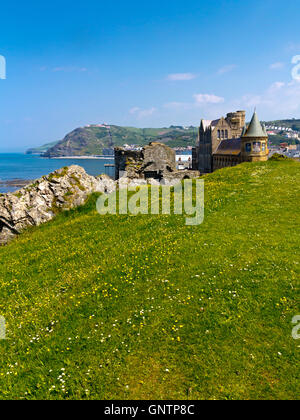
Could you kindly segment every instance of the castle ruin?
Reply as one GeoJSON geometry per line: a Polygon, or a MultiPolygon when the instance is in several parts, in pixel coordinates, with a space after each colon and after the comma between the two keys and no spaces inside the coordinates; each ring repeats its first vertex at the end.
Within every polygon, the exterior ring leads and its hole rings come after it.
{"type": "Polygon", "coordinates": [[[115,148],[115,179],[118,180],[125,176],[131,180],[145,180],[151,182],[152,179],[163,183],[172,183],[179,182],[184,179],[191,179],[200,175],[197,170],[176,170],[176,152],[172,149],[164,144],[156,142],[153,142],[139,150],[128,150],[119,147],[115,148]]]}

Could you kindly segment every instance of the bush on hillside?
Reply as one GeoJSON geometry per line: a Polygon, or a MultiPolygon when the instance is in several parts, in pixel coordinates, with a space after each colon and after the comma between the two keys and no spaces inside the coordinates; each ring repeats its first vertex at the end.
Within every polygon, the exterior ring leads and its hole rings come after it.
{"type": "Polygon", "coordinates": [[[274,153],[276,154],[273,154],[271,158],[268,160],[273,161],[277,161],[288,160],[290,159],[286,156],[278,153],[274,153]]]}

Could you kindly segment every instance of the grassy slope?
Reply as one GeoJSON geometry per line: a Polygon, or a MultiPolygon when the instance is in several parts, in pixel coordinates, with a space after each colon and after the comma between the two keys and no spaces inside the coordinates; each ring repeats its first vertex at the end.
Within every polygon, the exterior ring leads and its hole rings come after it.
{"type": "Polygon", "coordinates": [[[206,177],[206,217],[202,226],[186,227],[182,216],[98,216],[92,199],[84,208],[59,216],[56,220],[26,233],[13,243],[0,250],[0,313],[7,318],[9,340],[0,342],[0,398],[163,398],[167,399],[238,398],[299,398],[299,343],[291,338],[291,318],[300,312],[296,295],[299,284],[299,164],[289,161],[248,164],[222,170],[206,177]]]}

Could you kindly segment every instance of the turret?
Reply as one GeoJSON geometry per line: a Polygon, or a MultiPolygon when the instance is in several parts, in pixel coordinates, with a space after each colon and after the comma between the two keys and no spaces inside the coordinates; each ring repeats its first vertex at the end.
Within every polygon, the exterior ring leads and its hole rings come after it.
{"type": "Polygon", "coordinates": [[[268,158],[268,135],[265,127],[261,124],[259,120],[256,112],[254,112],[252,119],[248,127],[244,128],[241,138],[241,142],[242,150],[241,152],[243,161],[266,161],[268,158]]]}

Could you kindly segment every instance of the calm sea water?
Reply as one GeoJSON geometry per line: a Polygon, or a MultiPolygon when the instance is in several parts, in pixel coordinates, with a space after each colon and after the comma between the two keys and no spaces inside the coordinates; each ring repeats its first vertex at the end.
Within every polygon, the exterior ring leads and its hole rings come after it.
{"type": "MultiPolygon", "coordinates": [[[[0,154],[0,181],[16,179],[34,180],[50,173],[59,168],[75,164],[83,167],[88,174],[96,176],[105,173],[105,164],[114,164],[114,159],[50,159],[42,158],[38,156],[21,154],[0,154]]],[[[9,187],[7,188],[0,185],[0,193],[10,192],[16,189],[9,187]]]]}

